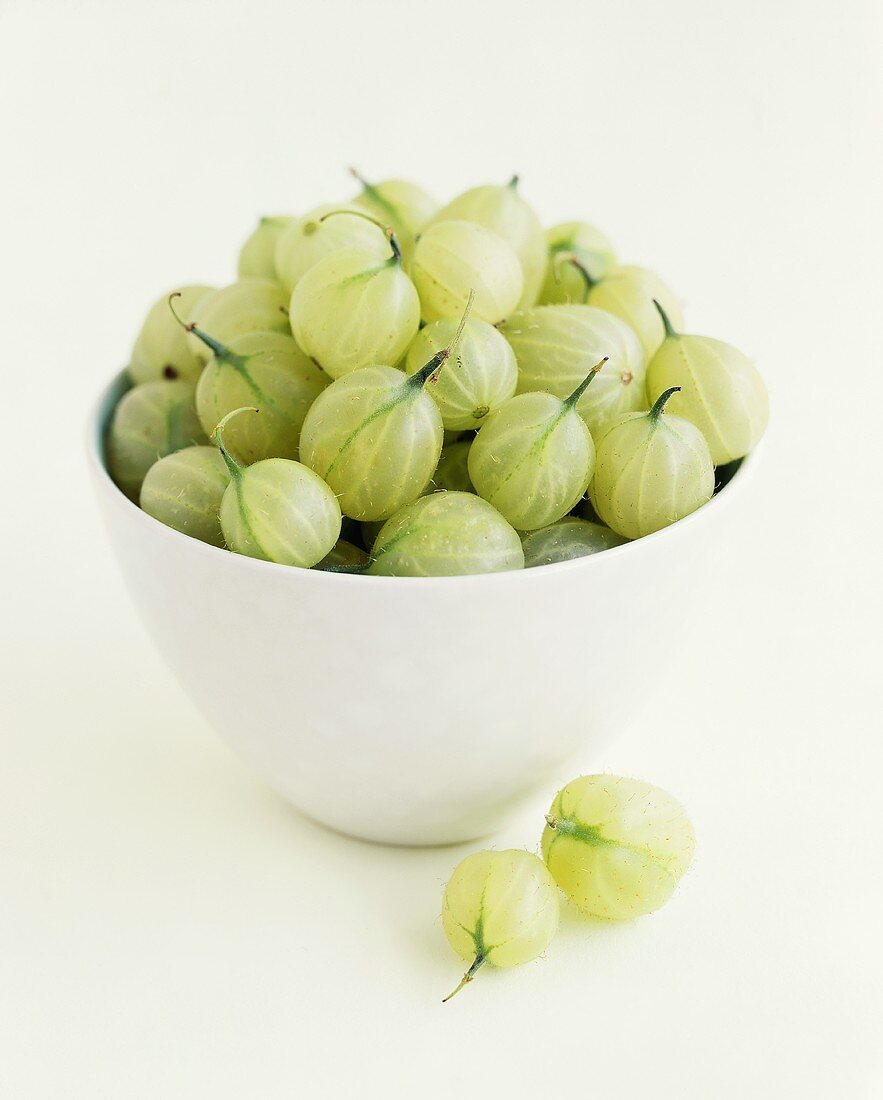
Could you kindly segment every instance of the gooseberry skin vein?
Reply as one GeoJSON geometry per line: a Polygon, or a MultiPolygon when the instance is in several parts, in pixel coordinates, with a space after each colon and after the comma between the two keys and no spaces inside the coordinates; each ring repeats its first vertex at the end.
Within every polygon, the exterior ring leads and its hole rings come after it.
{"type": "MultiPolygon", "coordinates": [[[[272,555],[266,550],[255,531],[243,495],[239,476],[233,478],[233,484],[235,496],[236,512],[243,531],[238,536],[230,535],[228,541],[237,547],[237,552],[267,560],[273,560],[272,555]]],[[[227,519],[228,530],[235,530],[231,519],[227,519]]],[[[224,522],[221,518],[222,532],[224,528],[224,522]]]]}
{"type": "Polygon", "coordinates": [[[383,404],[376,408],[361,421],[357,425],[343,441],[331,462],[321,473],[326,480],[333,470],[337,462],[340,461],[361,433],[369,428],[372,423],[392,410],[410,395],[409,391],[393,391],[393,396],[383,404]]]}

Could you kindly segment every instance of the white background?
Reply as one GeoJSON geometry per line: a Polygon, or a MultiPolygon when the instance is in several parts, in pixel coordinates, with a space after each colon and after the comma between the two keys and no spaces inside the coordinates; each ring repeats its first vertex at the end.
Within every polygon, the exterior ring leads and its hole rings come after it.
{"type": "MultiPolygon", "coordinates": [[[[2,748],[0,770],[0,1095],[10,1100],[569,1095],[684,1100],[850,1099],[883,1096],[878,1014],[881,1007],[881,449],[883,438],[880,19],[874,1],[473,3],[58,3],[0,2],[0,276],[2,748]],[[260,213],[294,212],[350,194],[347,163],[374,177],[411,175],[440,197],[517,172],[546,223],[582,216],[608,229],[624,258],[657,268],[685,297],[691,327],[730,340],[755,356],[771,387],[773,415],[749,525],[734,531],[699,632],[654,704],[592,768],[638,775],[669,788],[688,805],[700,839],[696,861],[671,904],[653,917],[618,927],[587,923],[569,911],[547,957],[518,971],[485,973],[452,1004],[439,1004],[462,970],[439,929],[440,887],[467,849],[388,850],[337,837],[302,819],[252,778],[197,716],[149,644],[130,606],[92,506],[81,449],[84,412],[103,381],[122,364],[147,303],[176,282],[231,279],[238,245],[260,213]]],[[[492,840],[495,845],[536,847],[545,798],[492,840]]]]}

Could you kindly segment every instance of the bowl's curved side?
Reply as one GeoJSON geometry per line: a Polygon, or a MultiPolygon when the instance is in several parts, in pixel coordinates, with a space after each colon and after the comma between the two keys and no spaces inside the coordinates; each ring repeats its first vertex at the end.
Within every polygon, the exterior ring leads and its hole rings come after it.
{"type": "Polygon", "coordinates": [[[270,565],[217,550],[170,530],[143,513],[113,486],[100,461],[101,413],[92,425],[91,465],[104,517],[133,598],[163,656],[195,702],[226,741],[302,811],[336,829],[368,839],[412,845],[468,840],[496,829],[512,806],[527,794],[565,779],[568,763],[579,750],[594,752],[620,729],[649,695],[688,622],[724,524],[730,524],[742,470],[712,506],[649,539],[580,561],[511,574],[412,580],[347,576],[270,565]]]}

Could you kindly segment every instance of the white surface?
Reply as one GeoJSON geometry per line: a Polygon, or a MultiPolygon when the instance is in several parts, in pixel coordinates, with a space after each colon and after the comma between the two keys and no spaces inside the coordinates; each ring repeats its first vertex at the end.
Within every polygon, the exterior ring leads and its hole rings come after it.
{"type": "Polygon", "coordinates": [[[751,455],[716,499],[668,529],[591,558],[530,570],[480,576],[420,578],[356,577],[272,564],[216,550],[157,523],[118,491],[103,468],[102,443],[109,414],[126,384],[121,375],[101,398],[90,426],[90,467],[105,523],[133,600],[161,655],[212,728],[264,779],[311,819],[358,839],[409,846],[460,843],[484,838],[510,821],[515,811],[564,785],[587,759],[596,758],[649,702],[692,628],[716,561],[735,526],[752,516],[752,484],[763,468],[763,454],[751,455]],[[206,645],[206,639],[235,638],[235,645],[206,645]]]}
{"type": "MultiPolygon", "coordinates": [[[[195,5],[7,2],[0,9],[0,241],[0,309],[3,315],[2,766],[0,773],[0,1093],[16,1100],[235,1098],[573,1094],[694,1100],[871,1098],[883,1091],[880,1048],[880,408],[880,24],[869,3],[451,4],[195,5]],[[143,310],[161,288],[197,277],[224,279],[254,216],[349,192],[341,167],[353,161],[369,174],[411,174],[445,197],[474,181],[504,179],[516,168],[545,221],[585,215],[610,231],[624,258],[654,265],[685,295],[690,323],[754,353],[772,388],[773,418],[750,522],[732,531],[702,633],[682,656],[658,704],[592,765],[665,785],[689,806],[700,839],[696,862],[669,907],[621,928],[586,924],[569,914],[546,959],[508,974],[488,973],[447,1007],[439,1003],[461,972],[438,927],[440,886],[465,849],[399,850],[362,845],[311,826],[250,777],[191,708],[150,647],[123,590],[86,484],[80,426],[97,387],[123,362],[143,310]]],[[[495,838],[499,846],[536,845],[548,793],[495,838]]]]}

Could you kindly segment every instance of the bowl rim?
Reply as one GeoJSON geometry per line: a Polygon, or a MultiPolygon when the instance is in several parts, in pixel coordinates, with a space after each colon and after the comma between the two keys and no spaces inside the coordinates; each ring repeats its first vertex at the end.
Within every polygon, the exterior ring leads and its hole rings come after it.
{"type": "Polygon", "coordinates": [[[299,568],[234,553],[224,548],[214,546],[169,527],[148,514],[122,492],[111,478],[105,463],[103,442],[107,424],[113,409],[112,397],[121,387],[133,385],[124,367],[105,385],[91,404],[87,419],[85,443],[88,463],[98,491],[116,508],[137,522],[142,522],[159,536],[183,541],[195,554],[226,554],[237,561],[237,567],[260,571],[272,570],[280,574],[300,578],[309,574],[315,579],[304,583],[400,586],[404,583],[418,583],[422,585],[467,586],[479,584],[518,584],[526,574],[536,580],[570,571],[601,567],[601,563],[628,554],[642,553],[639,547],[673,537],[708,521],[708,510],[720,507],[719,501],[742,492],[744,484],[753,477],[762,447],[761,443],[744,457],[727,484],[704,505],[676,522],[653,533],[594,554],[537,567],[485,573],[427,577],[400,577],[299,568]]]}

